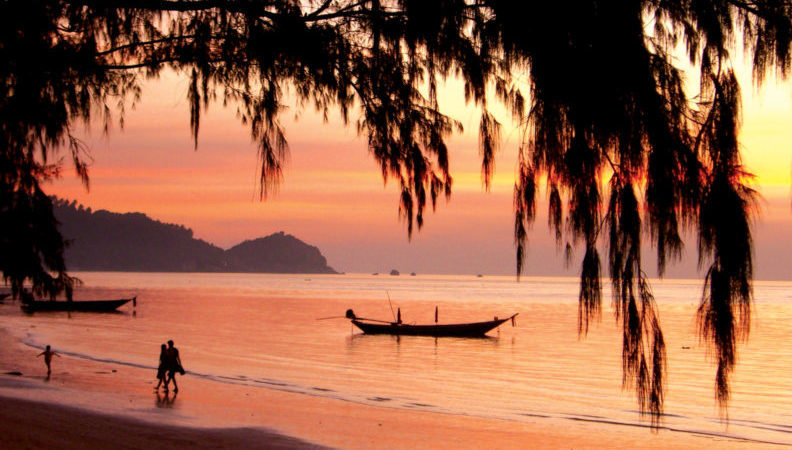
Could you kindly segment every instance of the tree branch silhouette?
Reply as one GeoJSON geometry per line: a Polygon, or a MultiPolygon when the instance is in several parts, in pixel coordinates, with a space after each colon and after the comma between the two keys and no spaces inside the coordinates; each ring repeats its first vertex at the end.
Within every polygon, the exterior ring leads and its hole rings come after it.
{"type": "Polygon", "coordinates": [[[601,245],[606,246],[616,317],[622,326],[624,386],[634,386],[641,410],[659,419],[664,396],[665,348],[657,310],[640,258],[641,247],[655,246],[660,276],[682,253],[684,232],[697,232],[700,263],[708,267],[703,298],[698,313],[701,337],[714,347],[718,366],[716,397],[725,410],[729,396],[729,376],[736,362],[736,338],[747,334],[750,325],[752,264],[751,227],[755,197],[739,159],[738,142],[740,92],[729,55],[741,39],[759,84],[770,69],[784,76],[790,71],[792,32],[792,7],[787,1],[690,0],[610,2],[515,2],[500,0],[122,0],[117,2],[8,0],[0,4],[0,269],[16,295],[28,282],[39,295],[70,293],[74,280],[66,274],[61,237],[42,183],[60,172],[50,161],[68,148],[80,176],[87,184],[88,166],[70,131],[77,123],[123,121],[124,101],[140,97],[140,82],[168,68],[189,77],[190,130],[197,147],[202,110],[212,103],[234,104],[258,146],[262,199],[280,182],[289,146],[279,120],[285,88],[293,91],[299,105],[311,105],[325,116],[337,109],[346,122],[357,111],[357,125],[384,176],[400,183],[399,210],[409,234],[423,225],[425,207],[452,191],[447,137],[461,130],[461,124],[440,112],[436,80],[455,76],[463,80],[463,98],[482,109],[479,138],[484,186],[489,186],[501,125],[488,106],[500,102],[521,126],[517,180],[514,189],[516,264],[518,277],[526,265],[528,230],[535,219],[536,195],[545,185],[549,199],[549,225],[561,248],[583,247],[578,316],[581,336],[601,314],[601,245]],[[684,54],[699,73],[701,92],[688,92],[676,54],[684,54]],[[524,93],[517,79],[528,79],[524,93]]]}

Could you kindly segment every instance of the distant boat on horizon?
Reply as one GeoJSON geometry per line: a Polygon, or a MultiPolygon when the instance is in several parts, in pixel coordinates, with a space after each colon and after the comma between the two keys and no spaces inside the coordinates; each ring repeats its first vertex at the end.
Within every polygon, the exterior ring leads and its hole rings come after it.
{"type": "Polygon", "coordinates": [[[395,270],[397,269],[393,269],[390,271],[390,275],[392,276],[396,276],[400,275],[399,271],[395,270]]]}

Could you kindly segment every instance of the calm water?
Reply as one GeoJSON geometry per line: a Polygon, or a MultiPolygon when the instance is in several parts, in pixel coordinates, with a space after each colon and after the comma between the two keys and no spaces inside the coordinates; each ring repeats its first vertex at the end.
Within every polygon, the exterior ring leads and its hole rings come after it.
{"type": "MultiPolygon", "coordinates": [[[[173,338],[190,375],[222,383],[246,384],[388,407],[534,422],[587,421],[647,426],[637,411],[633,392],[621,389],[621,338],[606,299],[602,319],[583,340],[577,337],[577,283],[575,279],[527,278],[518,284],[512,277],[433,276],[178,274],[78,273],[86,284],[77,294],[78,299],[139,296],[135,316],[128,305],[118,314],[41,313],[29,316],[8,305],[0,309],[4,326],[34,347],[53,342],[58,351],[86,358],[154,369],[161,343],[173,338]],[[350,307],[359,316],[386,319],[391,317],[388,295],[406,322],[432,322],[436,305],[442,322],[481,321],[518,312],[516,328],[507,323],[487,339],[363,336],[344,319],[316,321],[322,317],[342,315],[350,307]]],[[[698,281],[662,281],[653,284],[668,349],[668,385],[663,426],[684,432],[709,433],[792,445],[792,283],[756,283],[754,323],[749,341],[740,345],[727,426],[720,418],[714,399],[714,368],[696,334],[695,311],[702,287],[698,281]]]]}

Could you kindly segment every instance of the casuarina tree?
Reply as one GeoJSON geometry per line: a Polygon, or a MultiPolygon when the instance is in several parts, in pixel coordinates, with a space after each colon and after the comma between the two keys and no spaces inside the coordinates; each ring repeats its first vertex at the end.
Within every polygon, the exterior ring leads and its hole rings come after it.
{"type": "Polygon", "coordinates": [[[492,104],[504,104],[522,130],[514,195],[517,274],[522,273],[528,229],[535,218],[538,191],[549,193],[549,227],[563,247],[583,250],[579,297],[579,330],[582,335],[601,313],[603,267],[609,271],[616,316],[623,329],[623,383],[634,388],[642,411],[661,417],[666,367],[665,342],[640,249],[655,247],[660,276],[681,254],[685,232],[697,235],[699,262],[706,271],[704,294],[697,312],[701,337],[713,347],[717,362],[716,391],[720,405],[726,407],[738,339],[748,336],[751,307],[752,255],[751,225],[756,197],[739,154],[740,87],[735,76],[733,55],[740,45],[752,62],[755,83],[772,71],[785,77],[790,67],[791,6],[785,1],[584,1],[518,2],[499,0],[166,0],[76,1],[5,0],[0,3],[0,268],[17,295],[27,281],[39,295],[69,294],[76,280],[68,276],[63,258],[64,243],[42,185],[60,173],[62,155],[70,156],[87,188],[86,150],[73,131],[80,123],[123,121],[124,107],[140,97],[140,83],[168,68],[189,79],[190,127],[197,146],[202,112],[211,102],[234,105],[258,145],[262,199],[278,184],[289,145],[278,118],[289,91],[301,107],[311,107],[325,115],[334,110],[363,135],[384,176],[400,185],[399,209],[410,233],[422,226],[426,207],[452,192],[447,136],[463,127],[440,110],[437,83],[449,77],[462,80],[464,97],[481,111],[479,138],[484,184],[489,184],[502,123],[489,111],[492,104]]]}

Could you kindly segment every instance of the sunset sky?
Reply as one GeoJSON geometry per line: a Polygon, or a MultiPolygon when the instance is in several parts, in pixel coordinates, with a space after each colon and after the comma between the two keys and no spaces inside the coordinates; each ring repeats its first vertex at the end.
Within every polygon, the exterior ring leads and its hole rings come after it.
{"type": "MultiPolygon", "coordinates": [[[[186,101],[187,79],[170,73],[145,85],[141,102],[126,114],[123,131],[116,125],[106,138],[97,127],[82,133],[92,156],[90,192],[85,190],[70,170],[48,188],[48,192],[100,210],[142,212],[157,220],[182,224],[194,230],[194,236],[224,248],[282,230],[320,248],[331,266],[340,271],[371,273],[397,269],[404,273],[514,274],[514,253],[512,195],[516,165],[517,133],[504,122],[501,145],[496,160],[496,173],[489,193],[483,188],[477,142],[478,110],[465,106],[460,88],[451,81],[440,102],[445,111],[464,123],[465,133],[449,139],[451,169],[454,182],[452,199],[447,203],[441,199],[436,212],[427,214],[424,228],[408,241],[405,223],[398,219],[398,186],[394,181],[384,184],[379,168],[352,124],[346,128],[336,116],[326,124],[313,112],[292,107],[282,113],[291,155],[279,191],[264,202],[258,200],[256,148],[250,139],[248,128],[235,117],[234,110],[215,103],[203,117],[197,152],[193,149],[186,101]]],[[[792,164],[792,89],[770,77],[758,92],[749,79],[742,79],[744,121],[742,131],[744,165],[757,176],[755,186],[762,195],[761,214],[755,227],[756,279],[792,281],[792,266],[786,261],[792,252],[790,194],[790,176],[792,164]]],[[[530,233],[526,275],[577,275],[577,263],[567,269],[546,226],[546,202],[539,204],[537,221],[530,233]]],[[[686,239],[688,257],[668,272],[671,277],[697,277],[694,237],[686,239]]]]}

